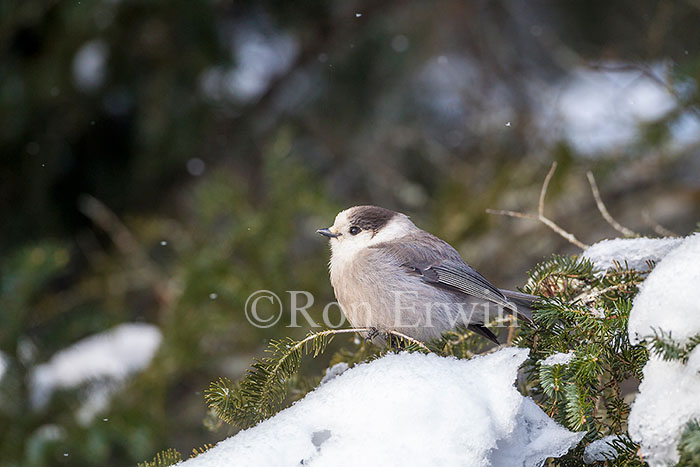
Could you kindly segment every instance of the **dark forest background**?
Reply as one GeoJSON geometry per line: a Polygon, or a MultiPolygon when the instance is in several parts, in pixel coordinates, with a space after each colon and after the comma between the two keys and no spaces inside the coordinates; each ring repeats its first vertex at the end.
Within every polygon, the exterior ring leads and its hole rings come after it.
{"type": "MultiPolygon", "coordinates": [[[[645,235],[692,232],[700,218],[700,1],[680,1],[320,1],[0,0],[0,358],[0,465],[130,465],[170,446],[183,451],[230,436],[231,428],[214,424],[201,395],[208,382],[220,376],[238,378],[271,337],[304,335],[305,328],[254,328],[242,312],[248,295],[265,288],[285,297],[288,290],[309,290],[317,300],[310,313],[316,317],[333,297],[327,274],[328,246],[314,231],[331,224],[337,211],[356,204],[375,204],[408,213],[418,225],[451,242],[469,263],[502,288],[524,285],[526,271],[549,254],[581,252],[538,222],[486,214],[487,208],[535,212],[543,178],[554,160],[559,164],[547,197],[547,214],[586,243],[620,235],[600,218],[585,173],[594,172],[609,210],[620,222],[645,235]],[[79,340],[127,322],[151,323],[163,333],[161,345],[147,369],[124,380],[94,420],[77,420],[90,387],[59,391],[40,409],[31,403],[32,369],[79,340]]],[[[328,361],[306,362],[318,373],[328,361]]]]}

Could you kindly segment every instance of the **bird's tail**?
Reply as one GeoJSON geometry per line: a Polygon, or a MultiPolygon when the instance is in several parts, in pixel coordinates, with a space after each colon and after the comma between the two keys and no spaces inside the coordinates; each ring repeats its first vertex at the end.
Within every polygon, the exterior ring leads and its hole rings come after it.
{"type": "Polygon", "coordinates": [[[538,297],[520,292],[500,289],[504,296],[517,307],[517,317],[525,321],[530,325],[534,324],[532,318],[533,302],[538,299],[538,297]]]}

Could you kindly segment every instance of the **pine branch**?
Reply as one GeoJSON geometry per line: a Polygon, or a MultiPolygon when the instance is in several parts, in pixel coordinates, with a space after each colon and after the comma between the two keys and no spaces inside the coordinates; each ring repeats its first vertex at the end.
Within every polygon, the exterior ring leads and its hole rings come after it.
{"type": "Polygon", "coordinates": [[[673,339],[671,333],[667,333],[663,330],[658,330],[654,329],[654,335],[651,342],[651,347],[654,352],[664,360],[679,360],[686,364],[690,354],[696,346],[700,345],[700,334],[694,336],[685,344],[681,344],[673,339]]]}
{"type": "MultiPolygon", "coordinates": [[[[640,378],[642,369],[648,358],[646,347],[630,345],[627,327],[632,298],[637,293],[639,284],[646,276],[648,271],[631,270],[625,265],[618,264],[602,274],[595,270],[591,262],[584,258],[553,256],[529,272],[530,279],[524,289],[529,293],[541,295],[532,313],[537,329],[523,328],[515,341],[518,346],[531,348],[531,352],[525,367],[529,392],[547,414],[571,430],[587,430],[586,440],[598,439],[601,433],[623,435],[630,407],[620,392],[620,382],[630,377],[640,378]],[[566,365],[540,365],[541,360],[557,352],[568,352],[574,350],[576,356],[566,365]]],[[[553,463],[555,465],[581,465],[582,452],[575,450],[553,463]]],[[[625,451],[629,463],[612,465],[640,465],[634,457],[636,447],[632,453],[625,451]]]]}
{"type": "Polygon", "coordinates": [[[217,417],[227,423],[234,424],[239,420],[246,417],[246,413],[243,407],[245,407],[245,400],[241,397],[240,386],[232,383],[228,378],[223,377],[210,383],[204,394],[205,401],[208,407],[213,410],[217,417]]]}
{"type": "Polygon", "coordinates": [[[643,467],[648,465],[638,456],[639,449],[639,445],[632,441],[632,440],[626,433],[618,435],[615,439],[606,443],[616,451],[615,454],[604,453],[603,456],[607,460],[606,464],[609,465],[631,467],[643,467]]]}
{"type": "Polygon", "coordinates": [[[593,405],[591,399],[586,390],[583,390],[575,384],[568,384],[565,389],[564,393],[565,399],[565,409],[567,426],[574,431],[578,431],[587,426],[593,411],[593,405]]]}
{"type": "Polygon", "coordinates": [[[194,458],[201,454],[205,453],[205,452],[214,447],[212,443],[207,443],[202,446],[198,448],[194,448],[192,449],[192,453],[190,454],[190,458],[194,458]]]}
{"type": "Polygon", "coordinates": [[[170,448],[156,454],[156,455],[151,461],[147,461],[138,463],[138,467],[164,467],[174,465],[183,460],[180,453],[174,449],[170,448]]]}
{"type": "Polygon", "coordinates": [[[678,447],[681,457],[678,466],[681,467],[688,467],[700,465],[700,421],[694,420],[687,424],[679,442],[678,447]]]}
{"type": "MultiPolygon", "coordinates": [[[[249,427],[275,414],[287,397],[289,387],[288,384],[298,370],[304,354],[315,357],[324,352],[328,345],[336,335],[351,333],[368,333],[374,330],[368,328],[337,329],[311,333],[299,341],[288,338],[277,341],[271,341],[266,351],[269,355],[255,361],[241,382],[234,384],[224,377],[212,382],[205,392],[205,399],[208,406],[225,422],[243,427],[249,427]]],[[[422,342],[396,331],[385,332],[391,343],[401,350],[410,352],[414,351],[431,352],[422,342]]]]}
{"type": "Polygon", "coordinates": [[[549,260],[539,264],[532,270],[528,272],[529,279],[524,289],[528,293],[538,295],[555,296],[567,291],[567,287],[584,284],[586,280],[590,280],[593,275],[594,264],[586,258],[579,258],[571,256],[563,256],[555,255],[549,260]]]}

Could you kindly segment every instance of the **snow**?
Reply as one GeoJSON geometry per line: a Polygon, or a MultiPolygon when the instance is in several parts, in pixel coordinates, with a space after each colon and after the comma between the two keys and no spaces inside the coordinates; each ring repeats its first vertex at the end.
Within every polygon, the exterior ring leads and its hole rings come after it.
{"type": "Polygon", "coordinates": [[[683,342],[700,333],[700,301],[698,295],[698,286],[700,282],[700,234],[695,234],[684,239],[672,239],[680,240],[681,244],[672,249],[654,269],[640,287],[640,291],[634,300],[628,326],[630,341],[635,344],[641,342],[645,337],[654,336],[654,330],[661,330],[672,334],[673,339],[683,342]]]}
{"type": "Polygon", "coordinates": [[[586,464],[589,464],[600,461],[604,461],[608,459],[617,457],[617,451],[611,443],[621,439],[619,435],[610,435],[601,439],[594,441],[587,446],[584,451],[584,455],[583,459],[586,464]]]}
{"type": "MultiPolygon", "coordinates": [[[[679,461],[677,445],[686,423],[691,419],[700,417],[700,348],[696,346],[685,365],[682,361],[663,361],[660,356],[652,355],[643,370],[644,377],[629,416],[629,433],[633,440],[641,444],[641,452],[651,467],[667,465],[679,461]]],[[[638,343],[653,335],[655,330],[670,333],[673,339],[681,343],[687,343],[689,338],[700,333],[700,302],[698,298],[698,285],[700,281],[700,234],[695,234],[686,239],[660,262],[641,286],[639,294],[635,298],[630,315],[628,330],[631,342],[638,343]]]]}
{"type": "Polygon", "coordinates": [[[82,45],[76,54],[73,60],[72,65],[73,80],[78,88],[84,91],[89,92],[96,90],[101,86],[104,80],[109,50],[108,46],[103,40],[91,40],[82,45]]]}
{"type": "Polygon", "coordinates": [[[275,30],[270,24],[254,25],[244,21],[235,26],[231,48],[236,66],[228,69],[221,67],[212,67],[204,71],[200,79],[202,92],[208,97],[214,99],[219,99],[223,97],[230,97],[240,102],[248,102],[256,100],[266,91],[273,80],[289,70],[298,54],[299,50],[299,42],[293,35],[275,30]]]}
{"type": "Polygon", "coordinates": [[[582,256],[592,261],[597,269],[603,271],[614,267],[613,260],[624,266],[626,261],[630,269],[644,270],[648,269],[647,261],[651,260],[657,263],[683,242],[684,238],[620,238],[598,242],[585,250],[582,256]]]}
{"type": "MultiPolygon", "coordinates": [[[[642,69],[635,69],[623,63],[602,63],[599,70],[593,70],[588,67],[582,67],[575,69],[563,87],[558,101],[556,114],[566,137],[580,153],[593,154],[603,151],[609,151],[629,145],[640,136],[639,123],[657,121],[666,115],[676,107],[676,101],[672,94],[660,83],[651,77],[646,75],[642,69]]],[[[663,65],[650,65],[651,72],[659,76],[669,75],[668,68],[663,65]]]]}
{"type": "Polygon", "coordinates": [[[570,351],[567,353],[556,353],[548,357],[540,363],[542,367],[543,366],[565,365],[571,362],[575,355],[574,351],[570,351]]]}
{"type": "Polygon", "coordinates": [[[187,161],[186,166],[187,170],[190,175],[197,176],[201,176],[205,172],[206,166],[205,162],[199,158],[192,158],[187,161]]]}
{"type": "MultiPolygon", "coordinates": [[[[367,463],[371,465],[520,466],[539,466],[549,457],[561,456],[580,441],[584,433],[573,433],[555,423],[532,401],[520,395],[513,385],[519,367],[527,357],[528,349],[506,348],[495,353],[466,360],[413,353],[394,354],[348,369],[328,380],[300,401],[271,418],[220,443],[205,453],[183,463],[190,467],[204,466],[211,467],[242,465],[270,466],[285,465],[340,466],[367,463]]],[[[343,369],[334,367],[326,375],[334,374],[343,369]]]]}
{"type": "Polygon", "coordinates": [[[679,151],[689,149],[700,141],[700,121],[696,115],[692,113],[683,113],[671,124],[670,129],[672,138],[671,141],[671,149],[679,151]]]}
{"type": "Polygon", "coordinates": [[[686,423],[691,419],[700,417],[700,373],[700,347],[696,347],[690,356],[694,361],[686,365],[679,361],[665,361],[657,356],[652,356],[643,371],[644,377],[631,410],[628,422],[630,435],[633,440],[641,443],[641,453],[651,467],[659,467],[677,463],[679,459],[677,446],[686,423]]]}
{"type": "Polygon", "coordinates": [[[394,51],[398,53],[402,53],[408,50],[410,43],[409,39],[404,35],[399,34],[393,37],[391,42],[391,46],[394,51]]]}
{"type": "Polygon", "coordinates": [[[348,364],[344,362],[340,362],[327,369],[326,373],[319,384],[324,384],[338,376],[348,370],[349,368],[348,364]]]}
{"type": "Polygon", "coordinates": [[[4,375],[7,369],[8,364],[7,359],[7,358],[1,351],[0,354],[0,381],[2,381],[4,375]]]}
{"type": "Polygon", "coordinates": [[[30,386],[32,407],[36,410],[43,408],[49,401],[54,391],[58,389],[73,389],[89,383],[90,387],[82,406],[78,409],[77,418],[81,423],[86,424],[100,411],[108,405],[111,396],[128,377],[148,366],[160,344],[162,337],[160,330],[155,326],[142,323],[127,323],[115,327],[108,331],[85,338],[53,355],[49,361],[33,368],[30,377],[30,386]]]}

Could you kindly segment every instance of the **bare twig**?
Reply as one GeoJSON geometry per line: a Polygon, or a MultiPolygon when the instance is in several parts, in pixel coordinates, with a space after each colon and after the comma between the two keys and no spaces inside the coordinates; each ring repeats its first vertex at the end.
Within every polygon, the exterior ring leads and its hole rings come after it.
{"type": "Polygon", "coordinates": [[[82,213],[109,235],[112,240],[119,251],[132,260],[136,260],[143,266],[150,268],[150,261],[147,254],[133,235],[120,220],[117,215],[98,199],[90,195],[84,194],[79,201],[79,208],[82,213]]]}
{"type": "Polygon", "coordinates": [[[610,226],[627,237],[637,237],[639,234],[624,226],[623,226],[612,217],[602,200],[595,178],[592,172],[588,170],[587,176],[596,205],[602,216],[610,226]]]}
{"type": "Polygon", "coordinates": [[[490,214],[519,218],[534,220],[539,220],[539,216],[527,213],[523,213],[515,211],[506,210],[502,210],[486,209],[486,212],[490,214]]]}
{"type": "Polygon", "coordinates": [[[648,210],[642,211],[642,216],[644,220],[654,231],[656,233],[661,236],[666,237],[679,237],[679,235],[663,226],[655,221],[651,216],[648,210]]]}
{"type": "Polygon", "coordinates": [[[579,240],[572,234],[566,231],[544,215],[544,203],[549,184],[557,167],[557,163],[553,162],[552,166],[546,176],[540,193],[537,215],[522,213],[515,211],[486,209],[486,213],[519,218],[537,220],[544,224],[556,233],[574,245],[582,249],[590,247],[579,240]]]}
{"type": "Polygon", "coordinates": [[[102,202],[93,196],[85,194],[79,199],[79,210],[97,226],[110,236],[116,247],[131,264],[135,268],[145,273],[148,280],[152,285],[159,303],[163,305],[174,302],[177,292],[171,281],[163,275],[141,244],[114,212],[102,202]]]}
{"type": "Polygon", "coordinates": [[[557,167],[557,163],[558,162],[554,161],[551,167],[546,176],[541,189],[538,206],[538,214],[540,218],[544,217],[544,203],[549,184],[557,167]]]}

